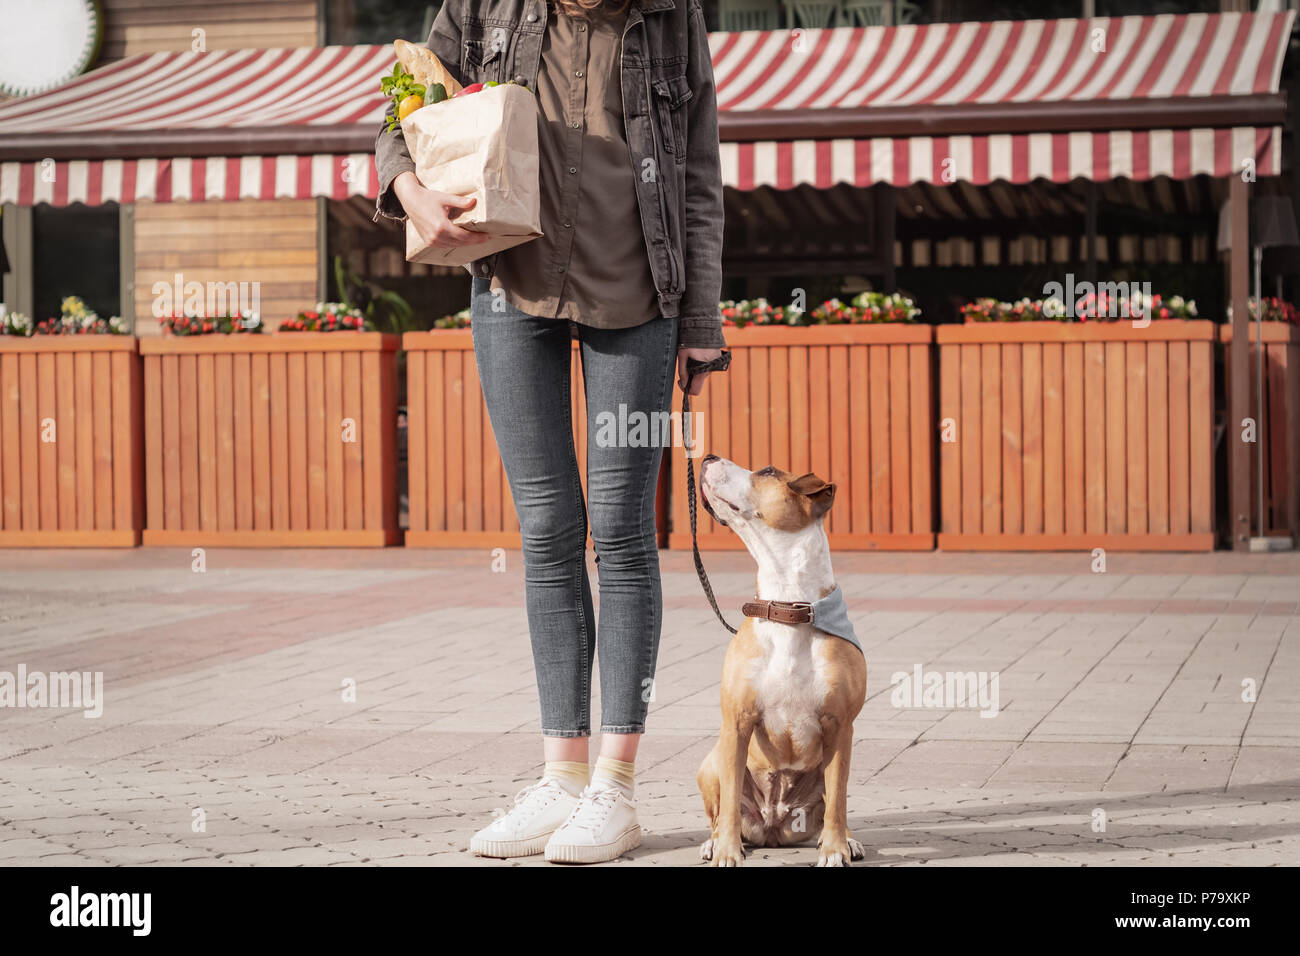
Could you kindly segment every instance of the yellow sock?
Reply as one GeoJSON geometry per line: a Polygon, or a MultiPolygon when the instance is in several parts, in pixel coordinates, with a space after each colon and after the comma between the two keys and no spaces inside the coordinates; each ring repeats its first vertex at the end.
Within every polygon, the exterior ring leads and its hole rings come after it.
{"type": "Polygon", "coordinates": [[[609,785],[619,787],[630,800],[633,794],[634,784],[634,763],[620,760],[602,755],[598,758],[592,778],[593,783],[601,781],[609,785]]]}
{"type": "Polygon", "coordinates": [[[568,792],[574,795],[579,795],[587,785],[589,777],[589,766],[587,762],[569,761],[546,761],[544,768],[544,776],[553,778],[568,792]]]}

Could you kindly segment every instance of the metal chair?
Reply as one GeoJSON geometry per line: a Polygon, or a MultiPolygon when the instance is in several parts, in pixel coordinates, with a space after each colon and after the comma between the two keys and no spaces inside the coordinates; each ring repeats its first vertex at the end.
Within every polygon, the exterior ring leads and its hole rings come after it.
{"type": "Polygon", "coordinates": [[[776,30],[779,26],[779,18],[776,0],[719,0],[719,21],[721,30],[729,32],[748,30],[776,30]]]}
{"type": "Polygon", "coordinates": [[[797,27],[812,29],[838,26],[841,21],[841,12],[842,0],[835,0],[835,2],[799,2],[795,1],[787,4],[787,26],[792,29],[797,27]]]}

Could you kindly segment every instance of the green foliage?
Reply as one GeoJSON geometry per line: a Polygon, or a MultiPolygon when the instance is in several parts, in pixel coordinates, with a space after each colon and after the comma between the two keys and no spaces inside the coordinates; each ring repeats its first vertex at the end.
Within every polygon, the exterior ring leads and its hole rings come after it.
{"type": "Polygon", "coordinates": [[[341,255],[334,256],[334,279],[339,302],[349,309],[354,309],[362,313],[373,328],[399,335],[414,328],[414,315],[410,304],[398,293],[385,289],[348,270],[341,255]]]}

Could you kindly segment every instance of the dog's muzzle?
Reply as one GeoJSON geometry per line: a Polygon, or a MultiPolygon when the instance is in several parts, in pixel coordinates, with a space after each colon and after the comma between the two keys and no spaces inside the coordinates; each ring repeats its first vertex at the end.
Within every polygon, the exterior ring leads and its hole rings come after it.
{"type": "Polygon", "coordinates": [[[708,464],[712,461],[720,460],[717,455],[709,454],[702,459],[698,481],[699,483],[700,499],[706,511],[715,522],[726,528],[726,522],[719,518],[711,506],[703,483],[704,479],[704,475],[708,464]]]}

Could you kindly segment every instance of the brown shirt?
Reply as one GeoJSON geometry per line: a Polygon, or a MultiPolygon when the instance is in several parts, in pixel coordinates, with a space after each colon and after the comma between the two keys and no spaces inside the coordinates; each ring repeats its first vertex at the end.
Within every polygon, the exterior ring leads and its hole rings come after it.
{"type": "Polygon", "coordinates": [[[544,39],[536,91],[539,109],[539,173],[542,237],[501,252],[491,284],[512,306],[537,317],[567,319],[598,328],[625,328],[641,324],[659,315],[657,295],[649,263],[636,195],[636,175],[624,129],[620,60],[627,10],[612,16],[593,11],[586,20],[559,15],[551,7],[544,39]]]}

